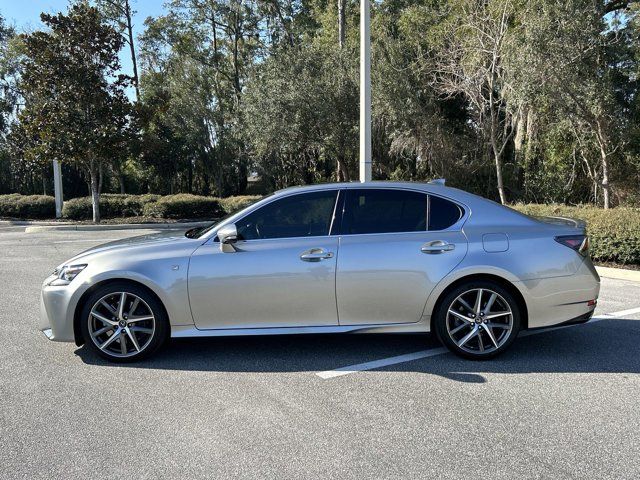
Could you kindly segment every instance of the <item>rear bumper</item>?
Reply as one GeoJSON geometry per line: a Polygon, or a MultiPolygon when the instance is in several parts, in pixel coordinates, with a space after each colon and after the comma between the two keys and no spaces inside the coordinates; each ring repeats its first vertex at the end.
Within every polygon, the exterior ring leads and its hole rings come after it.
{"type": "Polygon", "coordinates": [[[588,320],[593,315],[596,305],[588,305],[589,302],[597,299],[600,291],[600,279],[590,259],[586,259],[574,275],[525,281],[519,282],[521,290],[527,304],[529,321],[528,328],[534,328],[545,327],[568,323],[577,323],[588,320]]]}

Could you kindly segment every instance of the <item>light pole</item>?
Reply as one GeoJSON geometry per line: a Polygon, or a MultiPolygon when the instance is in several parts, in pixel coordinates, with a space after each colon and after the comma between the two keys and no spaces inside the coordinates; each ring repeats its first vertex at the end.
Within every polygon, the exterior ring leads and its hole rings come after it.
{"type": "Polygon", "coordinates": [[[56,214],[56,218],[62,218],[63,199],[62,180],[61,165],[57,160],[53,160],[54,182],[55,206],[56,214]]]}
{"type": "Polygon", "coordinates": [[[359,121],[360,133],[359,164],[359,177],[361,182],[371,181],[371,163],[372,159],[371,136],[371,64],[370,52],[371,48],[370,39],[370,4],[369,0],[360,0],[360,123],[359,121]]]}

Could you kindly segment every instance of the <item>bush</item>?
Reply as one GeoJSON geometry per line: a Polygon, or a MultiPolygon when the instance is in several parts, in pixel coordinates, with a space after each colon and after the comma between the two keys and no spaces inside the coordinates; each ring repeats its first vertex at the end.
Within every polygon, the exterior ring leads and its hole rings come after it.
{"type": "MultiPolygon", "coordinates": [[[[156,202],[161,196],[149,194],[143,195],[109,194],[100,194],[100,213],[102,218],[112,218],[123,217],[142,216],[144,212],[144,208],[147,204],[156,202]]],[[[88,220],[92,218],[92,204],[91,197],[81,197],[65,201],[63,209],[63,217],[76,220],[88,220]]]]}
{"type": "Polygon", "coordinates": [[[26,219],[46,219],[55,217],[55,201],[54,197],[42,195],[31,195],[9,194],[7,195],[0,195],[0,217],[6,217],[26,219]]]}
{"type": "Polygon", "coordinates": [[[611,262],[621,264],[631,264],[640,265],[640,209],[634,208],[619,207],[607,210],[591,206],[579,206],[573,207],[561,205],[518,204],[513,207],[526,214],[540,216],[561,216],[584,220],[587,224],[587,229],[590,239],[591,257],[597,262],[611,262]]]}
{"type": "Polygon", "coordinates": [[[215,219],[224,216],[226,212],[218,198],[193,195],[189,194],[178,194],[161,197],[155,202],[146,204],[144,208],[144,216],[173,219],[215,219]]]}
{"type": "Polygon", "coordinates": [[[231,214],[236,212],[259,200],[264,197],[258,195],[247,195],[243,196],[233,196],[219,199],[220,203],[227,214],[231,214]]]}

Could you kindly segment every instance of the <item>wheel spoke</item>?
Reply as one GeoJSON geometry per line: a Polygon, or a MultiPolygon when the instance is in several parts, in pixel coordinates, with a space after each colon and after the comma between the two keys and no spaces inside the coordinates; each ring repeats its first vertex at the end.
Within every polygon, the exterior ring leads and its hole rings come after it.
{"type": "Polygon", "coordinates": [[[472,331],[470,332],[466,335],[458,342],[457,343],[458,347],[462,347],[464,345],[471,339],[477,335],[478,331],[478,327],[474,326],[472,331]]]}
{"type": "Polygon", "coordinates": [[[464,321],[468,323],[470,322],[473,323],[473,319],[471,319],[455,311],[455,310],[450,309],[449,308],[448,313],[458,318],[459,319],[464,321]]]}
{"type": "Polygon", "coordinates": [[[465,327],[467,327],[472,326],[468,323],[462,323],[462,324],[456,327],[452,330],[450,332],[451,335],[453,335],[465,327]]]}
{"type": "Polygon", "coordinates": [[[498,295],[494,292],[492,292],[490,297],[483,311],[486,316],[490,311],[498,295]]]}
{"type": "Polygon", "coordinates": [[[486,322],[488,323],[484,324],[493,329],[494,328],[504,329],[507,330],[511,328],[510,325],[506,324],[491,322],[486,322]]]}
{"type": "Polygon", "coordinates": [[[121,319],[123,318],[125,304],[127,295],[126,292],[122,292],[118,306],[118,318],[121,319]]]}
{"type": "Polygon", "coordinates": [[[494,335],[491,329],[492,328],[487,325],[489,324],[482,324],[483,327],[489,337],[495,348],[498,348],[498,344],[494,335]]]}
{"type": "Polygon", "coordinates": [[[111,314],[116,315],[117,312],[115,308],[113,307],[108,303],[105,300],[101,300],[100,303],[102,305],[108,310],[111,314]]]}
{"type": "Polygon", "coordinates": [[[103,350],[106,348],[118,338],[119,338],[122,332],[122,328],[118,328],[114,334],[109,337],[106,341],[99,346],[100,349],[103,350]]]}
{"type": "Polygon", "coordinates": [[[128,322],[130,323],[144,321],[152,320],[155,318],[151,315],[147,315],[149,316],[130,317],[128,318],[128,322]]]}
{"type": "Polygon", "coordinates": [[[153,329],[142,327],[133,326],[128,329],[132,332],[137,332],[151,335],[153,333],[153,329]]]}
{"type": "Polygon", "coordinates": [[[473,313],[474,311],[474,310],[461,296],[459,297],[458,297],[457,301],[461,303],[469,312],[473,313]]]}
{"type": "Polygon", "coordinates": [[[478,289],[478,291],[473,311],[476,315],[479,315],[481,311],[481,303],[483,290],[482,289],[478,289]]]}
{"type": "Polygon", "coordinates": [[[129,310],[128,316],[131,317],[134,313],[139,304],[140,300],[138,297],[135,297],[134,301],[133,301],[131,306],[129,310]]]}
{"type": "Polygon", "coordinates": [[[138,353],[140,351],[140,347],[136,338],[135,337],[134,333],[130,331],[129,327],[125,327],[125,331],[130,339],[133,345],[138,353]]]}
{"type": "Polygon", "coordinates": [[[107,325],[107,326],[100,329],[92,333],[92,336],[95,338],[111,330],[113,330],[114,326],[110,325],[107,325]]]}
{"type": "Polygon", "coordinates": [[[125,355],[127,354],[126,337],[122,332],[120,335],[120,336],[119,340],[122,354],[125,355]]]}
{"type": "Polygon", "coordinates": [[[484,347],[484,343],[482,339],[482,331],[479,330],[478,333],[478,344],[479,350],[480,352],[484,352],[485,348],[484,347]]]}
{"type": "Polygon", "coordinates": [[[487,321],[488,320],[501,317],[508,315],[511,315],[512,312],[510,311],[500,311],[502,312],[497,312],[489,314],[488,314],[484,317],[487,321]]]}
{"type": "Polygon", "coordinates": [[[117,326],[118,322],[117,321],[113,321],[99,314],[95,311],[95,310],[91,312],[91,315],[95,318],[101,321],[106,324],[113,326],[117,326]]]}

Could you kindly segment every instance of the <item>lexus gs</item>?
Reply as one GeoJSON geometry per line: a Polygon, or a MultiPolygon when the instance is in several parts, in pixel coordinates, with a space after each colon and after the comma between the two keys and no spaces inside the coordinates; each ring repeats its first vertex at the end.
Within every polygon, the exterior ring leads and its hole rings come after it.
{"type": "Polygon", "coordinates": [[[401,333],[432,332],[454,353],[474,360],[493,357],[508,348],[521,330],[590,320],[601,285],[588,253],[588,240],[583,222],[562,218],[534,218],[437,181],[429,183],[382,182],[331,184],[291,188],[276,193],[210,226],[181,233],[152,234],[108,243],[84,252],[58,266],[43,284],[41,296],[41,330],[53,341],[75,342],[114,362],[144,359],[158,350],[169,337],[190,337],[319,333],[401,333]]]}

